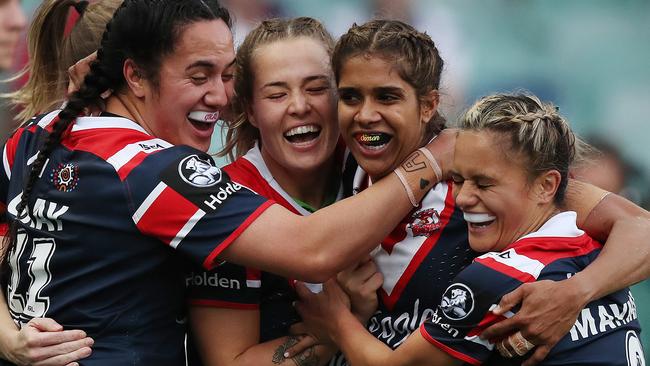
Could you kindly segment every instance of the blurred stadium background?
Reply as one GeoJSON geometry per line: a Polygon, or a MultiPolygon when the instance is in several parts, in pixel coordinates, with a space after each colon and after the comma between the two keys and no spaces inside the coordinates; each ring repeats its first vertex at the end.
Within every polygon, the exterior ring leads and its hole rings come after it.
{"type": "MultiPolygon", "coordinates": [[[[493,92],[526,89],[558,105],[580,135],[598,142],[611,157],[608,161],[587,167],[584,174],[606,181],[631,200],[650,209],[650,72],[650,0],[644,0],[305,0],[222,0],[235,16],[235,36],[238,41],[261,19],[273,16],[311,16],[321,19],[335,36],[342,35],[353,22],[360,23],[377,16],[402,19],[427,32],[437,44],[446,63],[442,83],[442,108],[449,121],[453,121],[462,110],[478,97],[493,92]]],[[[639,317],[645,329],[643,335],[646,352],[650,354],[650,280],[632,288],[637,301],[639,317]]],[[[31,14],[40,1],[22,0],[27,12],[31,14]]],[[[219,136],[215,136],[214,152],[219,148],[219,136]]]]}

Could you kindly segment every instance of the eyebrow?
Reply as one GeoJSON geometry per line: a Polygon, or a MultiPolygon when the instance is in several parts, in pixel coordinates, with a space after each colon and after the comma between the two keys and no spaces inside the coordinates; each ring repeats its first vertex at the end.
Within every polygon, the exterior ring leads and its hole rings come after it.
{"type": "Polygon", "coordinates": [[[395,86],[382,86],[384,87],[380,87],[374,88],[374,91],[380,93],[393,92],[393,93],[397,92],[401,94],[404,94],[405,92],[403,88],[395,86]]]}
{"type": "MultiPolygon", "coordinates": [[[[270,82],[265,84],[261,87],[262,89],[268,87],[283,87],[288,88],[288,83],[283,81],[273,81],[275,82],[270,82]]],[[[329,81],[329,77],[325,75],[314,75],[306,78],[305,77],[304,83],[308,83],[315,80],[322,80],[329,81]]]]}
{"type": "MultiPolygon", "coordinates": [[[[214,68],[215,66],[216,65],[212,62],[203,60],[199,60],[191,64],[186,67],[186,70],[189,70],[193,68],[201,67],[214,68]]],[[[230,67],[235,64],[236,59],[234,59],[227,65],[226,65],[224,69],[226,69],[230,67]]]]}

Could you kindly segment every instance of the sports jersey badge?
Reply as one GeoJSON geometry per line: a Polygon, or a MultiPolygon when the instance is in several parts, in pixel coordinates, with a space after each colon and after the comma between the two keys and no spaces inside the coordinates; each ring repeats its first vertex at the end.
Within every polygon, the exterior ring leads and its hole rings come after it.
{"type": "Polygon", "coordinates": [[[69,192],[75,189],[78,183],[79,177],[79,168],[71,163],[64,164],[60,163],[56,168],[54,168],[50,174],[50,180],[54,185],[57,190],[64,192],[69,192]]]}
{"type": "Polygon", "coordinates": [[[474,301],[473,294],[470,288],[463,284],[455,283],[448,287],[443,296],[441,303],[440,308],[446,316],[448,318],[452,320],[461,320],[465,318],[473,311],[474,305],[474,301]]]}
{"type": "Polygon", "coordinates": [[[204,160],[195,155],[190,155],[179,162],[178,169],[179,174],[184,181],[189,184],[196,187],[209,187],[213,186],[221,181],[221,171],[218,167],[214,166],[212,160],[204,160]]]}
{"type": "Polygon", "coordinates": [[[636,332],[632,331],[628,331],[626,335],[626,357],[627,355],[628,366],[646,366],[645,359],[642,347],[641,342],[636,332]]]}
{"type": "Polygon", "coordinates": [[[411,216],[414,220],[406,226],[413,231],[413,236],[423,236],[428,237],[441,228],[439,212],[435,209],[424,209],[416,212],[411,216]]]}

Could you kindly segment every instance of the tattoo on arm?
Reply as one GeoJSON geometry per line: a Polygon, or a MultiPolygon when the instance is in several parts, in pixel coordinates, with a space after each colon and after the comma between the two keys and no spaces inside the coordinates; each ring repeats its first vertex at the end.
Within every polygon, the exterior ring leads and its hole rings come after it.
{"type": "Polygon", "coordinates": [[[418,161],[417,163],[415,159],[420,160],[422,154],[418,151],[413,152],[402,165],[403,169],[407,172],[414,172],[419,170],[424,169],[428,166],[427,165],[424,161],[418,161]]]}
{"type": "Polygon", "coordinates": [[[284,354],[287,350],[299,342],[299,338],[295,336],[289,336],[285,342],[278,347],[275,351],[273,356],[272,361],[275,364],[279,364],[284,362],[285,360],[284,354]]]}
{"type": "MultiPolygon", "coordinates": [[[[315,366],[319,364],[320,359],[315,351],[315,346],[312,346],[302,352],[291,359],[296,366],[315,366]]],[[[272,360],[273,364],[282,364],[287,359],[284,357],[284,353],[293,346],[298,343],[299,339],[297,336],[289,336],[286,341],[275,350],[272,360]]]]}

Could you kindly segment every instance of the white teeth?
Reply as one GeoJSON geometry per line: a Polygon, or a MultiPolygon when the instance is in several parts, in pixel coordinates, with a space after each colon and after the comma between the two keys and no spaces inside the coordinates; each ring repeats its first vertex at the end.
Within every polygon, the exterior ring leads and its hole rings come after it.
{"type": "Polygon", "coordinates": [[[496,218],[495,216],[484,213],[475,213],[463,212],[463,216],[466,222],[475,224],[486,223],[495,220],[496,218]]]}
{"type": "Polygon", "coordinates": [[[319,132],[321,128],[315,125],[302,125],[304,126],[299,126],[291,129],[284,134],[286,137],[290,137],[296,135],[308,133],[313,132],[319,132]]]}
{"type": "Polygon", "coordinates": [[[193,111],[188,114],[188,119],[195,121],[209,123],[213,123],[219,120],[219,111],[207,112],[209,111],[193,111]]]}

